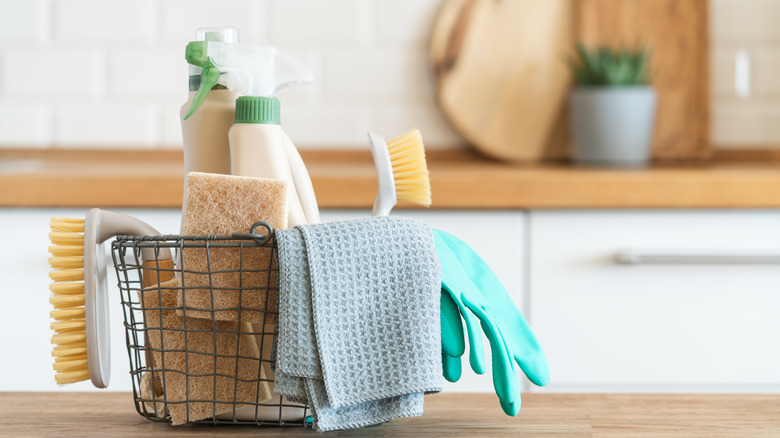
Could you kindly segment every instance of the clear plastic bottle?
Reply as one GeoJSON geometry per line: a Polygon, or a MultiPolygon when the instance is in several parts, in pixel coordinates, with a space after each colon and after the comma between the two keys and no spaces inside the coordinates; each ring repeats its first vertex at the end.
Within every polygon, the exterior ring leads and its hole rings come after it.
{"type": "MultiPolygon", "coordinates": [[[[183,139],[185,175],[190,172],[202,172],[222,174],[230,174],[230,151],[228,139],[228,131],[233,124],[236,99],[242,94],[228,73],[220,73],[215,85],[211,86],[208,93],[197,93],[201,84],[203,68],[190,64],[189,81],[189,98],[182,106],[180,111],[183,139]],[[194,99],[203,100],[200,104],[193,106],[194,99]],[[197,111],[191,109],[196,107],[197,111]]],[[[236,28],[203,28],[196,31],[196,41],[210,41],[232,43],[238,43],[238,32],[236,28]]]]}

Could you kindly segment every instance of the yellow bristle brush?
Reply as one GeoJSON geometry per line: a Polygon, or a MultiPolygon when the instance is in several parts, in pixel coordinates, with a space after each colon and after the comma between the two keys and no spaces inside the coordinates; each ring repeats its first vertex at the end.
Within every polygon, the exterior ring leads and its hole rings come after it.
{"type": "MultiPolygon", "coordinates": [[[[49,263],[51,267],[50,278],[54,281],[50,286],[51,295],[50,302],[54,308],[49,315],[55,320],[51,325],[55,375],[56,382],[61,385],[90,379],[95,387],[103,388],[107,386],[110,378],[110,347],[109,338],[106,257],[98,251],[101,243],[116,235],[159,235],[156,230],[142,221],[124,214],[91,208],[84,219],[52,218],[50,223],[51,231],[49,235],[51,243],[49,263]]],[[[160,259],[159,267],[173,272],[173,263],[169,248],[160,248],[156,259],[154,248],[143,248],[142,252],[143,266],[156,268],[160,259]]],[[[157,283],[157,276],[150,276],[149,283],[157,283]]]]}
{"type": "Polygon", "coordinates": [[[388,142],[382,137],[372,132],[368,132],[371,150],[378,173],[379,184],[376,198],[372,213],[373,216],[387,216],[395,205],[398,199],[416,203],[427,207],[431,205],[431,194],[430,179],[426,161],[423,141],[419,130],[414,130],[388,142]]]}

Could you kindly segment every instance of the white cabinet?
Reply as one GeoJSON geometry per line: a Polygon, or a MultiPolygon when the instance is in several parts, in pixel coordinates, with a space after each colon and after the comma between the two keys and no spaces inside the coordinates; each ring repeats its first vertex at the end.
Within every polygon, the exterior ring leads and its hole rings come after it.
{"type": "MultiPolygon", "coordinates": [[[[0,321],[3,356],[13,360],[0,360],[0,391],[59,390],[53,380],[49,323],[49,285],[47,255],[49,220],[50,216],[84,217],[86,209],[18,209],[0,208],[0,222],[7,232],[0,234],[0,243],[4,249],[0,254],[0,266],[4,275],[2,288],[6,311],[0,321]]],[[[524,301],[526,214],[518,211],[395,210],[393,214],[415,217],[435,228],[450,232],[464,240],[482,255],[493,268],[520,307],[524,301]]],[[[112,377],[109,389],[113,391],[129,391],[131,386],[122,311],[118,289],[112,287],[110,300],[112,377]]],[[[164,234],[177,234],[180,224],[180,209],[120,209],[125,212],[144,220],[164,234]]],[[[464,375],[461,381],[447,386],[447,390],[460,392],[493,391],[490,375],[478,376],[469,371],[467,358],[464,362],[464,375]]],[[[365,217],[371,214],[366,210],[326,210],[322,212],[324,222],[365,217]]],[[[90,382],[81,382],[63,388],[67,390],[85,391],[94,389],[90,382]]],[[[110,272],[109,281],[115,282],[115,274],[110,272]]]]}
{"type": "Polygon", "coordinates": [[[780,264],[660,264],[618,265],[613,258],[616,252],[624,248],[671,253],[703,253],[780,251],[780,211],[552,211],[530,213],[530,286],[530,318],[548,356],[552,378],[550,386],[542,391],[631,392],[779,392],[780,387],[780,264]]]}

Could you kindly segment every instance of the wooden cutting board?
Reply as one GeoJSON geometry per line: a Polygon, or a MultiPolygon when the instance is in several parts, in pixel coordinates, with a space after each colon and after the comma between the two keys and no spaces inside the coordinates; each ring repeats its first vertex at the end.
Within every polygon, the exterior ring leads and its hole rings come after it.
{"type": "Polygon", "coordinates": [[[442,5],[433,29],[430,51],[435,70],[440,107],[459,133],[477,149],[494,158],[512,161],[531,161],[541,159],[548,144],[554,141],[565,108],[570,82],[566,61],[572,46],[572,4],[569,0],[449,0],[442,5]]]}
{"type": "Polygon", "coordinates": [[[545,158],[568,157],[569,145],[567,102],[571,79],[566,63],[576,39],[590,47],[601,44],[632,47],[643,41],[653,50],[651,69],[659,99],[652,151],[655,159],[685,161],[707,159],[711,154],[709,138],[708,13],[707,0],[445,0],[435,22],[429,52],[434,66],[440,107],[457,131],[478,150],[494,158],[512,161],[534,161],[545,158]]]}

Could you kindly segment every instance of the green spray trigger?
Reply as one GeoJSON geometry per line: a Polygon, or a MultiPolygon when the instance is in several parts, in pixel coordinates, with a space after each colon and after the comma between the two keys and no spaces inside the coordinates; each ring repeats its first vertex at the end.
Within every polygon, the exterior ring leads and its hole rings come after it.
{"type": "MultiPolygon", "coordinates": [[[[231,74],[230,79],[238,84],[243,98],[272,98],[282,89],[293,86],[311,84],[314,76],[301,62],[290,55],[271,46],[267,46],[209,41],[195,41],[188,44],[185,56],[189,64],[202,68],[200,85],[193,99],[193,103],[185,119],[195,112],[205,99],[207,95],[218,82],[222,74],[231,74]]],[[[278,109],[274,118],[278,120],[278,109]]]]}
{"type": "Polygon", "coordinates": [[[205,66],[203,68],[201,75],[201,83],[195,95],[191,106],[187,114],[185,115],[184,120],[187,120],[200,106],[205,100],[208,94],[217,83],[221,74],[218,68],[214,66],[210,59],[207,59],[205,66]]]}
{"type": "Polygon", "coordinates": [[[208,94],[217,83],[221,74],[220,70],[215,66],[207,54],[207,42],[197,41],[188,43],[185,53],[185,58],[189,64],[202,67],[201,82],[195,95],[191,106],[184,118],[185,121],[196,111],[205,100],[208,94]]]}

